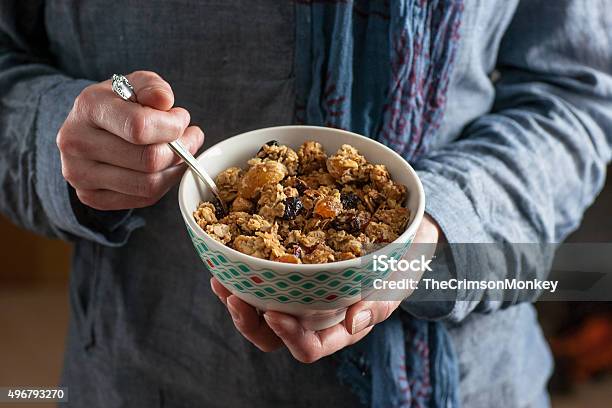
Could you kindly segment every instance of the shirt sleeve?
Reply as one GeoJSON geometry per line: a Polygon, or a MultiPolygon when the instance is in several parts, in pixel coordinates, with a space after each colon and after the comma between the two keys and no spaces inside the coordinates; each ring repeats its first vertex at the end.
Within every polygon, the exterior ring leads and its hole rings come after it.
{"type": "MultiPolygon", "coordinates": [[[[450,244],[451,268],[440,268],[438,277],[477,280],[485,278],[492,264],[501,272],[497,278],[545,279],[549,269],[539,266],[551,263],[554,253],[530,250],[529,246],[509,245],[498,260],[493,253],[478,245],[458,245],[458,243],[559,243],[579,226],[584,211],[594,200],[604,184],[607,163],[611,160],[612,125],[612,14],[603,12],[606,1],[542,0],[521,1],[501,44],[497,68],[501,76],[496,85],[496,99],[492,110],[469,125],[458,140],[432,152],[415,164],[427,196],[426,211],[438,222],[450,244]]],[[[456,301],[431,304],[420,301],[432,294],[420,293],[403,303],[404,309],[422,318],[445,318],[458,322],[474,310],[489,311],[524,300],[533,300],[518,293],[502,296],[516,301],[498,302],[499,297],[486,290],[456,290],[456,301]]]]}
{"type": "Polygon", "coordinates": [[[113,246],[125,243],[131,231],[143,225],[144,221],[130,211],[102,212],[88,208],[75,199],[73,192],[62,176],[59,152],[55,142],[57,133],[71,108],[76,97],[91,81],[71,78],[54,67],[49,53],[43,16],[44,2],[40,0],[25,1],[3,0],[0,9],[0,93],[0,211],[13,222],[38,233],[66,239],[82,238],[113,246]]]}

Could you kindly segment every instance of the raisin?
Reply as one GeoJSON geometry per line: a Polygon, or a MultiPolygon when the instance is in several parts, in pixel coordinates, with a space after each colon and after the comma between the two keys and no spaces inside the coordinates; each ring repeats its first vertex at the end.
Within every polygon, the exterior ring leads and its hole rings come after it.
{"type": "MultiPolygon", "coordinates": [[[[267,142],[266,141],[265,145],[270,146],[277,146],[279,145],[278,141],[274,140],[271,140],[267,142]]],[[[263,151],[264,147],[263,146],[259,149],[258,154],[263,151]]]]}
{"type": "Polygon", "coordinates": [[[284,213],[282,218],[285,220],[291,220],[295,219],[298,214],[302,209],[303,205],[299,197],[287,197],[284,201],[285,208],[284,213]]]}
{"type": "Polygon", "coordinates": [[[356,209],[360,201],[359,197],[355,194],[351,192],[342,192],[340,198],[342,204],[344,209],[356,209]]]}
{"type": "Polygon", "coordinates": [[[335,218],[328,224],[330,228],[331,228],[338,231],[343,230],[345,230],[345,223],[339,218],[335,218]]]}
{"type": "Polygon", "coordinates": [[[347,220],[335,220],[329,225],[337,231],[345,231],[350,234],[360,233],[361,222],[357,220],[356,216],[351,218],[347,220]]]}
{"type": "Polygon", "coordinates": [[[350,233],[358,233],[362,230],[363,226],[364,228],[363,221],[360,217],[356,216],[351,219],[349,223],[350,227],[350,233]]]}
{"type": "Polygon", "coordinates": [[[302,180],[298,178],[299,179],[296,179],[294,188],[296,188],[299,194],[299,195],[303,195],[305,191],[309,188],[307,184],[302,180]]]}
{"type": "Polygon", "coordinates": [[[217,219],[217,220],[221,220],[223,218],[227,215],[224,210],[223,207],[217,198],[212,198],[212,203],[215,208],[215,215],[217,219]]]}
{"type": "Polygon", "coordinates": [[[354,219],[351,220],[351,224],[355,232],[363,232],[366,228],[369,223],[371,218],[370,214],[364,211],[362,211],[357,214],[354,219]]]}

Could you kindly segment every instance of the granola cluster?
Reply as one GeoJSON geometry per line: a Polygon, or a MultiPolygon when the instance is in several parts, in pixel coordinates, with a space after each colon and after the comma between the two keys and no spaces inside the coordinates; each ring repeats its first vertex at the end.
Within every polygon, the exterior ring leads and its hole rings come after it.
{"type": "Polygon", "coordinates": [[[221,206],[214,202],[202,202],[193,215],[199,226],[214,239],[240,252],[260,258],[289,263],[325,263],[350,259],[364,255],[385,243],[393,242],[405,229],[411,214],[405,206],[407,194],[406,187],[393,181],[384,165],[370,163],[354,147],[344,144],[335,154],[328,156],[319,142],[307,141],[296,151],[275,141],[270,141],[261,147],[255,156],[247,162],[247,168],[231,167],[220,173],[215,180],[220,190],[222,200],[228,205],[229,213],[224,215],[221,206]]]}

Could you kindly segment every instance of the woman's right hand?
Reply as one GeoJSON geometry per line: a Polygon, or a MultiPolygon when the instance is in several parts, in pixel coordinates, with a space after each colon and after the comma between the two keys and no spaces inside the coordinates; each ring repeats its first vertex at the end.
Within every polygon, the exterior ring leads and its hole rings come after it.
{"type": "Polygon", "coordinates": [[[193,155],[203,144],[204,134],[198,126],[189,126],[191,116],[184,108],[174,107],[174,96],[170,85],[154,72],[138,71],[127,75],[138,97],[138,103],[127,102],[112,92],[110,80],[92,85],[84,89],[76,99],[72,109],[57,135],[57,144],[61,154],[63,177],[75,188],[77,196],[83,204],[99,210],[115,210],[145,207],[155,203],[178,181],[185,170],[185,166],[166,144],[179,138],[193,155]]]}

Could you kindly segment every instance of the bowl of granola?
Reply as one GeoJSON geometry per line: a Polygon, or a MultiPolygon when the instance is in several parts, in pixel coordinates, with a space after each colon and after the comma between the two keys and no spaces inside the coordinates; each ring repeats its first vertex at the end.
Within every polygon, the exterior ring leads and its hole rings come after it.
{"type": "Polygon", "coordinates": [[[247,132],[218,143],[201,154],[198,159],[209,174],[214,177],[229,211],[225,213],[208,188],[189,171],[184,175],[179,188],[179,206],[190,238],[205,267],[232,293],[260,310],[274,310],[295,315],[308,329],[319,330],[343,321],[347,307],[368,296],[376,279],[386,279],[391,272],[373,267],[376,255],[399,259],[406,253],[422,220],[425,201],[423,189],[416,173],[404,159],[386,146],[360,135],[337,129],[309,126],[280,126],[247,132]]]}

